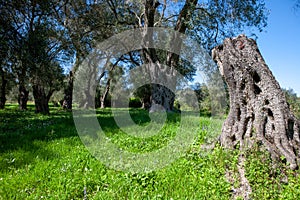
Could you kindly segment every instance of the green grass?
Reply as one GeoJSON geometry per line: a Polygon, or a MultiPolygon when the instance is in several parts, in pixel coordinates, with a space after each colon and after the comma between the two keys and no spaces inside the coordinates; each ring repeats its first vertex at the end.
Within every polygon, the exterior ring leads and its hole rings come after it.
{"type": "MultiPolygon", "coordinates": [[[[72,117],[72,113],[51,107],[51,114],[47,116],[34,114],[32,105],[29,106],[29,111],[18,111],[16,105],[10,105],[4,110],[0,110],[0,199],[82,199],[86,197],[90,199],[205,199],[231,199],[231,186],[224,177],[226,167],[234,168],[237,152],[232,154],[218,146],[213,150],[202,150],[200,146],[204,143],[211,143],[221,130],[222,120],[201,117],[199,122],[196,118],[190,123],[199,123],[200,128],[195,141],[183,156],[168,166],[149,173],[133,173],[118,171],[108,168],[90,154],[79,138],[72,117]]],[[[279,173],[274,173],[273,178],[267,174],[271,170],[265,154],[255,150],[248,153],[247,174],[254,191],[253,198],[258,199],[274,198],[291,199],[300,194],[299,181],[294,172],[286,170],[289,180],[288,184],[281,184],[279,173]]],[[[129,151],[136,152],[149,152],[162,147],[175,136],[180,118],[178,114],[169,114],[165,125],[161,130],[161,134],[142,139],[130,136],[120,130],[114,120],[110,109],[97,110],[97,116],[107,136],[116,144],[129,151]]],[[[150,119],[146,111],[140,110],[131,110],[130,114],[135,122],[141,125],[149,124],[150,119]]],[[[118,110],[122,115],[123,109],[118,110]]]]}

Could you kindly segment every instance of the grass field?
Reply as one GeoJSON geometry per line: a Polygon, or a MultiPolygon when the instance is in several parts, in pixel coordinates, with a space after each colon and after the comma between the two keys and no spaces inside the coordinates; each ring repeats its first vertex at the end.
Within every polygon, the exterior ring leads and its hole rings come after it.
{"type": "MultiPolygon", "coordinates": [[[[192,123],[199,123],[200,128],[195,141],[183,156],[168,166],[149,173],[133,173],[118,171],[109,168],[93,157],[82,143],[76,131],[71,113],[52,107],[50,116],[35,115],[31,105],[28,111],[18,111],[17,105],[8,105],[6,109],[0,111],[0,199],[132,199],[230,199],[232,194],[232,186],[227,181],[224,175],[226,169],[232,170],[235,177],[236,166],[238,153],[226,151],[217,146],[214,150],[204,150],[200,148],[202,144],[217,136],[221,131],[222,120],[202,117],[192,123]]],[[[278,170],[272,169],[270,159],[267,153],[257,151],[254,149],[246,153],[248,160],[246,164],[246,170],[253,192],[253,199],[296,199],[300,194],[300,182],[297,176],[298,172],[292,172],[288,170],[278,170]],[[289,182],[283,181],[283,177],[287,177],[289,182]]],[[[163,147],[168,139],[172,139],[178,126],[179,114],[170,114],[166,123],[159,136],[154,136],[141,144],[140,140],[128,136],[119,130],[112,116],[111,109],[97,110],[98,121],[105,125],[105,134],[115,143],[130,151],[139,152],[151,151],[163,147]]],[[[137,123],[149,123],[149,118],[147,112],[140,110],[132,110],[132,116],[137,123]]],[[[234,187],[238,186],[239,182],[235,181],[234,187]]]]}

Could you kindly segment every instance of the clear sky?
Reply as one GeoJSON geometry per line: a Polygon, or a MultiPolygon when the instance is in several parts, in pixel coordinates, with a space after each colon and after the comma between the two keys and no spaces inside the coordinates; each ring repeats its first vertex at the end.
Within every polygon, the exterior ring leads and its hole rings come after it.
{"type": "Polygon", "coordinates": [[[265,32],[257,34],[258,38],[257,42],[260,50],[266,62],[273,73],[275,77],[280,84],[280,86],[287,89],[291,88],[300,96],[300,35],[300,9],[296,11],[294,7],[295,1],[293,0],[266,0],[266,5],[270,12],[268,21],[268,25],[265,32]]]}

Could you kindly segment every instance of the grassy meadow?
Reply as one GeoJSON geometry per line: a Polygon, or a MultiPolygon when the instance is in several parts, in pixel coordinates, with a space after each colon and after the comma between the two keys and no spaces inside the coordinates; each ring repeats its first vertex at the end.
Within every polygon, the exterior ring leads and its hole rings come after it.
{"type": "MultiPolygon", "coordinates": [[[[220,133],[223,120],[206,117],[200,117],[200,122],[196,117],[192,123],[199,123],[200,128],[195,141],[183,156],[168,166],[148,173],[132,173],[114,170],[107,167],[91,155],[81,141],[77,133],[71,113],[64,111],[59,108],[51,107],[51,114],[47,116],[34,114],[34,106],[30,105],[28,111],[19,111],[16,104],[9,104],[4,110],[0,110],[0,199],[101,199],[105,200],[114,199],[174,199],[230,199],[234,191],[232,187],[239,187],[238,179],[233,185],[228,182],[225,176],[226,169],[232,171],[232,176],[236,176],[236,167],[238,152],[224,150],[218,146],[213,150],[205,150],[201,148],[201,144],[209,142],[220,133]]],[[[268,154],[253,149],[248,152],[243,152],[247,155],[246,172],[253,191],[253,199],[296,199],[300,194],[300,182],[297,173],[286,169],[280,170],[271,168],[271,161],[268,154]]],[[[125,132],[120,131],[114,120],[113,115],[110,109],[97,110],[97,118],[104,127],[105,135],[115,143],[133,152],[147,152],[160,148],[173,138],[181,116],[175,113],[168,115],[167,120],[159,135],[151,137],[141,144],[141,141],[133,137],[127,137],[125,132]]],[[[137,109],[131,111],[131,115],[135,122],[146,125],[150,119],[146,111],[137,109]]]]}

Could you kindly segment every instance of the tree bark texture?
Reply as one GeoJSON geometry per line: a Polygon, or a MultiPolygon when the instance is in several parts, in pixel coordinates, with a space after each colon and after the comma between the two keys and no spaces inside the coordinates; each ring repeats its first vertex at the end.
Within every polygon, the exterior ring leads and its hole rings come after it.
{"type": "Polygon", "coordinates": [[[19,107],[20,110],[27,110],[27,104],[28,100],[29,92],[24,85],[25,84],[20,83],[19,88],[19,95],[18,99],[19,107]]]}
{"type": "Polygon", "coordinates": [[[99,106],[103,109],[106,107],[105,102],[109,92],[110,88],[110,86],[111,78],[108,78],[106,85],[105,90],[101,96],[100,99],[101,105],[99,106]]]}
{"type": "Polygon", "coordinates": [[[1,74],[1,79],[0,94],[0,109],[4,109],[6,100],[6,87],[8,82],[5,76],[5,72],[1,69],[0,68],[1,72],[0,70],[1,74]]]}
{"type": "Polygon", "coordinates": [[[284,94],[275,78],[265,62],[261,54],[255,41],[246,37],[245,35],[241,35],[235,38],[229,38],[225,39],[223,44],[218,46],[213,49],[212,54],[213,59],[217,62],[219,69],[228,86],[230,101],[230,111],[228,116],[222,127],[222,132],[220,138],[220,142],[224,147],[245,149],[250,148],[255,143],[263,145],[270,153],[273,159],[278,160],[284,157],[292,169],[298,168],[300,143],[299,132],[299,122],[290,110],[284,94]]]}
{"type": "Polygon", "coordinates": [[[48,103],[52,93],[50,92],[47,96],[46,94],[43,86],[36,84],[34,85],[33,86],[33,94],[35,102],[36,113],[49,114],[49,107],[48,103]]]}
{"type": "Polygon", "coordinates": [[[64,91],[64,97],[62,105],[63,108],[68,110],[72,110],[72,104],[73,88],[74,84],[73,83],[74,79],[73,77],[73,73],[71,70],[68,77],[68,80],[67,85],[64,91]]]}

